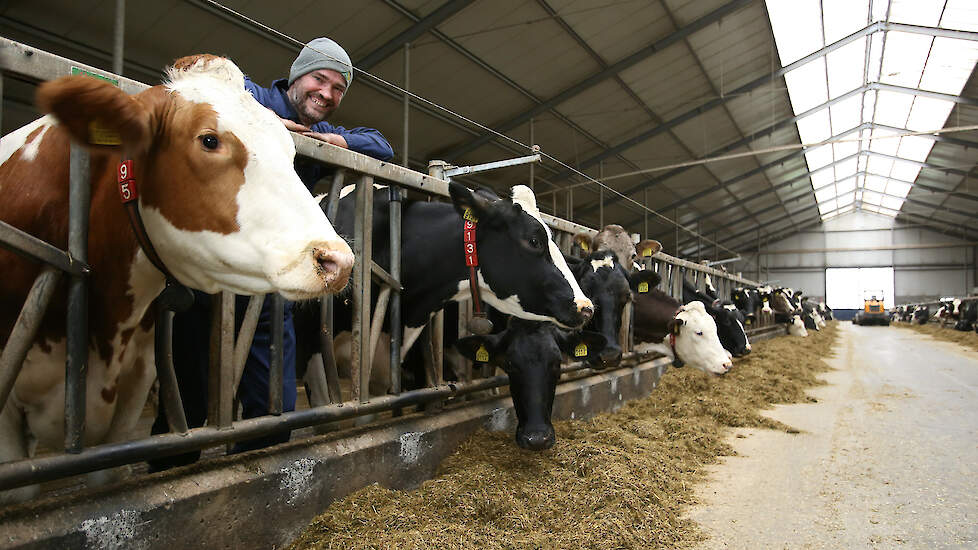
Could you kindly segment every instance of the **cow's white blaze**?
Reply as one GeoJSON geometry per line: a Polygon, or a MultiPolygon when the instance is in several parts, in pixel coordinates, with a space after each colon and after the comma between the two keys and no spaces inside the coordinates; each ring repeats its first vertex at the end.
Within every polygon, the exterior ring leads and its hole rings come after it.
{"type": "MultiPolygon", "coordinates": [[[[524,309],[517,295],[512,295],[504,299],[499,298],[488,285],[483,278],[481,270],[477,274],[477,279],[480,289],[480,298],[485,302],[504,314],[515,316],[522,319],[547,322],[553,323],[563,328],[572,329],[580,327],[573,327],[563,324],[555,318],[530,312],[524,309]]],[[[459,282],[456,294],[452,296],[451,301],[461,302],[470,299],[471,293],[468,279],[459,282]]]]}
{"type": "Polygon", "coordinates": [[[791,322],[788,326],[789,335],[790,334],[794,336],[805,337],[808,337],[808,332],[804,325],[803,321],[799,315],[794,315],[791,322]]]}
{"type": "Polygon", "coordinates": [[[601,259],[591,260],[591,266],[593,271],[596,272],[602,267],[613,268],[614,264],[612,256],[608,255],[601,259]]]}
{"type": "Polygon", "coordinates": [[[707,312],[703,303],[699,301],[694,301],[685,305],[675,317],[683,321],[679,334],[675,339],[675,347],[680,359],[688,365],[706,372],[716,374],[724,374],[732,365],[729,356],[719,341],[716,324],[713,318],[707,312]]]}
{"type": "Polygon", "coordinates": [[[295,146],[288,132],[274,113],[259,104],[243,87],[243,74],[230,60],[211,60],[204,69],[199,61],[192,69],[171,72],[167,88],[192,102],[209,104],[218,115],[218,133],[232,132],[249,153],[244,170],[244,183],[236,195],[238,231],[228,235],[209,231],[189,232],[176,228],[157,209],[143,209],[145,225],[166,265],[182,282],[208,292],[215,292],[222,287],[245,295],[276,291],[291,299],[309,298],[337,288],[329,287],[313,250],[335,251],[340,270],[352,267],[352,253],[348,245],[339,237],[294,171],[295,146]]]}
{"type": "Polygon", "coordinates": [[[535,196],[529,187],[522,185],[512,187],[512,201],[520,206],[543,227],[547,235],[550,255],[553,262],[573,291],[573,298],[579,310],[585,307],[593,308],[593,304],[584,294],[572,273],[567,265],[563,255],[553,240],[553,236],[549,227],[543,220],[537,208],[535,196]]]}
{"type": "Polygon", "coordinates": [[[21,150],[21,159],[29,162],[35,160],[41,142],[48,129],[56,123],[51,115],[46,115],[4,136],[0,143],[0,165],[6,162],[16,151],[21,150]],[[40,127],[44,128],[28,143],[27,138],[40,127]]]}

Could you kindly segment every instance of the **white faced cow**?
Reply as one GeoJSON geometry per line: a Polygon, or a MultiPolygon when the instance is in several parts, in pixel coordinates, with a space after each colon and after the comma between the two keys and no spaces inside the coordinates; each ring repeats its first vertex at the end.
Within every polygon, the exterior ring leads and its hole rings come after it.
{"type": "MultiPolygon", "coordinates": [[[[341,240],[293,170],[294,144],[279,119],[244,90],[242,73],[231,61],[209,55],[180,59],[168,73],[168,82],[131,96],[103,81],[77,75],[42,84],[37,97],[40,108],[50,114],[0,140],[0,219],[61,248],[66,248],[68,209],[68,146],[71,138],[92,149],[89,260],[92,271],[90,283],[90,345],[87,385],[85,445],[125,440],[134,427],[155,378],[151,303],[164,286],[164,278],[136,243],[115,181],[122,154],[131,161],[138,188],[138,205],[149,238],[163,263],[181,283],[210,292],[226,290],[242,294],[279,292],[290,299],[303,299],[338,291],[346,285],[354,260],[349,246],[341,240]],[[89,131],[96,126],[118,135],[121,145],[90,145],[89,131]]],[[[65,292],[57,294],[0,417],[0,463],[26,457],[32,439],[55,449],[63,443],[65,352],[65,292]]],[[[6,343],[19,308],[42,266],[0,248],[0,347],[6,343]]],[[[30,496],[32,488],[0,494],[0,500],[30,496]]]]}

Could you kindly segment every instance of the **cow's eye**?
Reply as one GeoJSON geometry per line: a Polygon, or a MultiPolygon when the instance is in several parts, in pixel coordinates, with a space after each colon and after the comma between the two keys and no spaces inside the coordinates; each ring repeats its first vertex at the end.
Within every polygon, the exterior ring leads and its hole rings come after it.
{"type": "Polygon", "coordinates": [[[530,237],[527,242],[528,242],[529,246],[534,249],[541,249],[542,247],[542,241],[536,237],[530,237]]]}
{"type": "Polygon", "coordinates": [[[207,134],[200,137],[201,144],[208,150],[215,150],[219,147],[220,143],[218,137],[212,134],[207,134]]]}
{"type": "Polygon", "coordinates": [[[695,333],[696,335],[701,336],[703,335],[703,331],[696,331],[695,333]]]}

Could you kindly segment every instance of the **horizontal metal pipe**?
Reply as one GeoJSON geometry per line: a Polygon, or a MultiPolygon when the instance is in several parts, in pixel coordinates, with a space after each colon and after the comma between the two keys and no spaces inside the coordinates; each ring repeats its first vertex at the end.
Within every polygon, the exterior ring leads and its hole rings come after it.
{"type": "Polygon", "coordinates": [[[50,264],[71,275],[87,275],[91,270],[87,263],[74,258],[62,250],[0,220],[0,246],[31,259],[50,264]]]}

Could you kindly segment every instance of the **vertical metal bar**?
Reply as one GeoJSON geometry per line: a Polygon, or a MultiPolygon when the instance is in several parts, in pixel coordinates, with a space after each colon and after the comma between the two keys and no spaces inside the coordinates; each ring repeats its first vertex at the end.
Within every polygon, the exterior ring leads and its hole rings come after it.
{"type": "MultiPolygon", "coordinates": [[[[469,323],[472,318],[473,310],[472,300],[468,300],[457,304],[459,309],[457,333],[458,340],[469,335],[468,328],[469,323]]],[[[467,382],[471,381],[473,376],[473,362],[462,356],[459,356],[463,364],[463,380],[467,382]]]]}
{"type": "Polygon", "coordinates": [[[644,230],[643,237],[645,239],[649,239],[648,216],[648,189],[647,187],[643,189],[643,205],[645,208],[643,211],[644,230]]]}
{"type": "Polygon", "coordinates": [[[264,294],[250,297],[234,347],[233,356],[234,376],[232,384],[232,391],[236,393],[244,368],[245,364],[249,355],[254,335],[259,319],[262,307],[267,296],[264,294]]]}
{"type": "Polygon", "coordinates": [[[272,338],[269,353],[270,357],[269,374],[269,414],[278,415],[283,412],[284,352],[284,319],[285,299],[280,295],[276,293],[271,295],[272,319],[272,338]]]}
{"type": "Polygon", "coordinates": [[[125,23],[125,14],[126,0],[116,0],[115,16],[112,71],[119,76],[123,75],[124,65],[124,45],[125,23]]]}
{"type": "Polygon", "coordinates": [[[61,271],[52,266],[46,266],[34,281],[9,337],[0,355],[0,412],[4,408],[6,401],[23,364],[24,359],[33,342],[54,292],[62,276],[61,271]]]}
{"type": "Polygon", "coordinates": [[[155,360],[160,392],[160,399],[166,410],[166,416],[171,432],[186,433],[189,429],[186,419],[173,362],[172,343],[172,328],[174,312],[165,308],[157,301],[157,310],[155,332],[155,360]]]}
{"type": "Polygon", "coordinates": [[[410,95],[407,93],[410,89],[410,43],[405,43],[403,52],[403,66],[404,80],[403,85],[405,92],[403,98],[403,139],[402,166],[409,167],[409,129],[410,95]]]}
{"type": "MultiPolygon", "coordinates": [[[[393,292],[390,299],[389,312],[390,338],[391,337],[389,369],[390,367],[391,392],[398,395],[402,390],[400,362],[400,353],[402,342],[403,328],[401,322],[401,297],[400,292],[393,292]]],[[[402,190],[392,185],[389,189],[390,197],[390,211],[389,215],[390,225],[390,260],[389,273],[400,285],[401,271],[401,236],[402,190]]]]}
{"type": "Polygon", "coordinates": [[[383,322],[387,312],[388,302],[392,293],[391,287],[385,285],[381,285],[370,328],[369,343],[366,354],[365,368],[361,369],[361,386],[364,398],[369,399],[369,383],[375,359],[375,355],[380,338],[383,322]]]}
{"type": "Polygon", "coordinates": [[[675,231],[675,249],[673,255],[680,258],[679,243],[679,225],[680,221],[679,217],[678,208],[674,209],[675,231]]]}
{"type": "Polygon", "coordinates": [[[2,123],[3,117],[3,103],[4,81],[4,77],[2,72],[0,72],[0,136],[4,135],[2,123]]]}
{"type": "MultiPolygon", "coordinates": [[[[65,451],[71,453],[81,453],[84,434],[86,406],[86,381],[88,366],[88,312],[88,278],[83,276],[72,276],[68,287],[65,399],[65,451]]],[[[70,148],[69,221],[68,252],[74,258],[87,263],[88,259],[87,250],[91,196],[90,179],[90,155],[84,148],[74,144],[70,148]]]]}
{"type": "MultiPolygon", "coordinates": [[[[337,367],[333,349],[333,300],[332,296],[321,297],[319,346],[326,378],[328,394],[330,403],[337,403],[342,402],[342,398],[337,367]]],[[[334,174],[330,190],[326,213],[329,220],[335,221],[339,206],[340,194],[345,178],[346,170],[338,169],[334,174]]]]}
{"type": "Polygon", "coordinates": [[[232,363],[234,326],[234,295],[226,291],[212,296],[210,347],[208,379],[209,379],[209,411],[208,418],[219,427],[228,428],[233,420],[233,401],[234,395],[233,386],[234,372],[232,363]]]}
{"type": "MultiPolygon", "coordinates": [[[[534,117],[529,118],[529,142],[532,148],[536,144],[535,139],[534,117]]],[[[535,191],[535,163],[529,163],[529,187],[535,191]]]]}
{"type": "Polygon", "coordinates": [[[444,355],[444,310],[439,310],[433,317],[430,323],[432,348],[432,361],[435,374],[435,381],[436,385],[442,385],[444,382],[444,365],[443,361],[444,355]]]}
{"type": "MultiPolygon", "coordinates": [[[[599,231],[605,227],[604,218],[604,187],[599,185],[599,231]]],[[[599,181],[603,181],[603,161],[599,161],[599,181]]]]}
{"type": "Polygon", "coordinates": [[[354,231],[354,253],[356,260],[353,272],[353,314],[351,352],[352,374],[352,397],[354,401],[365,402],[367,393],[361,385],[361,372],[365,370],[364,363],[369,356],[366,349],[369,338],[371,298],[372,232],[372,220],[373,176],[360,175],[356,184],[356,219],[354,231]]]}

